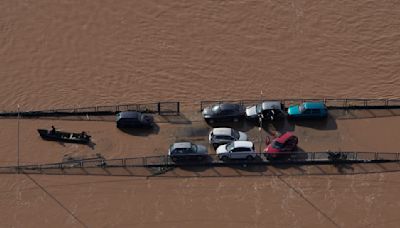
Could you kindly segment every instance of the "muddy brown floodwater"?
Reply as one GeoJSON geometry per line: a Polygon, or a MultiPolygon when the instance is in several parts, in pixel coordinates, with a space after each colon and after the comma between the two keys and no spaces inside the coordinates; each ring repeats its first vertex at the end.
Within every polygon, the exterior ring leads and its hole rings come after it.
{"type": "MultiPolygon", "coordinates": [[[[203,99],[259,99],[261,91],[268,98],[326,97],[341,98],[399,98],[400,90],[400,16],[400,6],[397,1],[304,1],[251,1],[175,1],[136,0],[102,1],[2,0],[0,6],[0,110],[15,110],[19,104],[22,110],[72,107],[175,100],[193,103],[203,99]]],[[[21,175],[0,174],[0,227],[222,227],[399,227],[398,212],[400,208],[398,163],[390,166],[360,167],[360,169],[377,170],[374,174],[340,175],[255,175],[235,175],[245,171],[227,170],[236,176],[222,175],[214,177],[201,177],[202,171],[176,170],[176,175],[145,178],[140,177],[21,175]],[[196,176],[192,177],[181,176],[179,172],[196,176]]],[[[165,148],[173,141],[186,138],[203,143],[209,128],[200,120],[194,120],[189,124],[160,123],[158,131],[147,135],[132,135],[116,130],[114,123],[107,121],[20,120],[20,157],[23,164],[60,161],[64,156],[91,157],[99,153],[109,158],[165,154],[165,148]],[[96,143],[93,147],[45,142],[38,137],[36,128],[48,128],[51,124],[66,130],[89,129],[96,143]]],[[[296,125],[270,126],[282,130],[294,130],[299,137],[302,149],[306,151],[347,150],[382,152],[399,152],[399,112],[387,112],[384,118],[377,118],[372,111],[362,114],[352,113],[353,118],[334,118],[324,125],[296,125]]],[[[0,119],[0,166],[16,164],[16,120],[0,119]]],[[[256,129],[245,129],[252,135],[256,129]]],[[[335,167],[315,167],[323,170],[335,167]]]]}

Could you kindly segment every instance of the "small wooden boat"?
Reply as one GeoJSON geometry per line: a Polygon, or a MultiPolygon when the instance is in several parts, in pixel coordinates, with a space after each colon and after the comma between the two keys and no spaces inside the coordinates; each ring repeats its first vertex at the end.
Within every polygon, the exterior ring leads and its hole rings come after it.
{"type": "Polygon", "coordinates": [[[73,143],[88,144],[90,141],[91,136],[86,134],[85,132],[79,133],[73,133],[60,131],[56,130],[38,129],[38,131],[40,135],[44,140],[57,141],[65,142],[69,143],[73,143]]]}

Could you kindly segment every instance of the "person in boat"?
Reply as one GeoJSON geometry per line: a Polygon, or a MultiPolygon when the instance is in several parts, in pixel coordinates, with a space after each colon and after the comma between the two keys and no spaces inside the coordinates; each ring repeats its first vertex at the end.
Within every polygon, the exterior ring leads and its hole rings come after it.
{"type": "Polygon", "coordinates": [[[52,130],[51,128],[50,134],[56,134],[56,130],[54,126],[51,126],[52,130]]]}

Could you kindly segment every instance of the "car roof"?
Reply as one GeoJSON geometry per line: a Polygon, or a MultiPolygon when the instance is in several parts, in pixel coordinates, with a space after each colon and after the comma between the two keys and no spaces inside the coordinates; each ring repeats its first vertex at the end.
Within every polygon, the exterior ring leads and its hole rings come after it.
{"type": "Polygon", "coordinates": [[[191,148],[192,143],[188,142],[176,142],[178,143],[174,143],[171,147],[171,149],[180,149],[191,148]]]}
{"type": "Polygon", "coordinates": [[[277,109],[281,110],[281,103],[278,101],[264,101],[262,104],[262,109],[277,109]]]}
{"type": "Polygon", "coordinates": [[[233,144],[234,142],[234,146],[235,148],[242,147],[253,147],[253,143],[250,141],[234,141],[233,144]]]}
{"type": "Polygon", "coordinates": [[[214,128],[212,131],[214,135],[227,135],[231,136],[232,134],[232,129],[230,128],[214,128]]]}
{"type": "Polygon", "coordinates": [[[285,133],[276,139],[274,140],[280,143],[285,143],[287,139],[288,140],[291,136],[294,136],[293,132],[287,132],[285,133]]]}
{"type": "Polygon", "coordinates": [[[326,109],[326,107],[324,103],[322,102],[304,102],[303,105],[306,109],[326,109]]]}
{"type": "Polygon", "coordinates": [[[119,115],[120,118],[138,118],[142,115],[141,114],[140,112],[132,111],[123,111],[125,112],[120,112],[119,115]]]}
{"type": "Polygon", "coordinates": [[[234,110],[239,108],[240,106],[239,104],[227,103],[222,103],[224,104],[220,104],[219,106],[221,110],[234,110]]]}

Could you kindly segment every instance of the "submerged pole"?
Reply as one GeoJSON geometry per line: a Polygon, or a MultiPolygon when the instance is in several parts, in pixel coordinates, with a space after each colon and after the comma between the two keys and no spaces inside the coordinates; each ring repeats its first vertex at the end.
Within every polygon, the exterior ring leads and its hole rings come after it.
{"type": "Polygon", "coordinates": [[[20,107],[21,106],[17,105],[18,114],[17,115],[17,173],[19,174],[20,172],[19,167],[20,169],[19,165],[20,167],[19,162],[19,139],[20,135],[19,130],[20,121],[19,123],[20,115],[20,107]]]}

